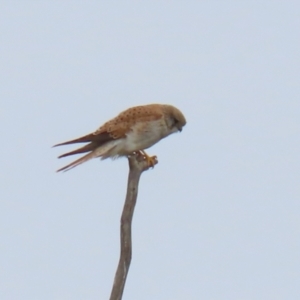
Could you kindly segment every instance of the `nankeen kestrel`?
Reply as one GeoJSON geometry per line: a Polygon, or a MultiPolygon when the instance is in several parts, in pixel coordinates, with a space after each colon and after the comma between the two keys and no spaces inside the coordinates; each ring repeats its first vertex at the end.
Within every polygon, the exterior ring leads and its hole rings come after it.
{"type": "Polygon", "coordinates": [[[149,157],[143,150],[148,148],[169,135],[176,132],[181,131],[186,122],[184,115],[178,109],[170,105],[154,104],[138,106],[127,109],[114,118],[107,122],[94,132],[79,138],[55,145],[55,146],[66,145],[76,143],[89,143],[80,148],[62,155],[59,158],[75,154],[90,152],[57,171],[66,171],[93,158],[101,157],[101,159],[122,157],[138,152],[142,153],[150,166],[153,166],[157,157],[149,157]]]}

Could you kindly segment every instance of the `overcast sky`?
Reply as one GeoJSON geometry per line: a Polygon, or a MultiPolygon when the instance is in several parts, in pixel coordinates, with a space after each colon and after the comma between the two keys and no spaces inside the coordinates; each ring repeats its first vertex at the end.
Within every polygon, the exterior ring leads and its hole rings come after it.
{"type": "Polygon", "coordinates": [[[96,159],[63,174],[54,172],[74,158],[56,159],[58,155],[75,147],[50,148],[54,144],[89,133],[124,109],[136,105],[154,103],[168,103],[181,108],[188,122],[181,134],[174,134],[148,150],[149,154],[158,156],[159,164],[142,175],[138,200],[133,221],[133,255],[123,299],[164,300],[233,300],[300,299],[300,156],[300,1],[28,1],[0,1],[0,81],[1,121],[0,256],[0,300],[85,300],[108,299],[119,257],[119,222],[126,191],[128,164],[126,159],[100,161],[96,159]]]}

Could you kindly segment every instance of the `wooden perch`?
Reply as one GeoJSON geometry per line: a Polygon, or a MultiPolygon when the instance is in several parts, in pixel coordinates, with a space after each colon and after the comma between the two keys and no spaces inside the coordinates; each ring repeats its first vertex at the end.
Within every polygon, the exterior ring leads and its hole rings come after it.
{"type": "MultiPolygon", "coordinates": [[[[116,272],[113,286],[110,298],[110,300],[121,300],[128,272],[130,265],[132,253],[132,246],[131,227],[133,214],[137,198],[139,180],[142,173],[150,168],[144,156],[140,152],[128,157],[129,163],[129,174],[128,179],[127,192],[122,214],[121,219],[120,234],[120,238],[121,246],[119,263],[116,272]]],[[[156,159],[154,164],[158,163],[156,159]]]]}

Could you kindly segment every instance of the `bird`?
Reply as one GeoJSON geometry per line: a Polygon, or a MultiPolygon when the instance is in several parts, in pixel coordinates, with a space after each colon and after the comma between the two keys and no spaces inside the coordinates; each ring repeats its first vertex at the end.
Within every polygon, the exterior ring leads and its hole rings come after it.
{"type": "Polygon", "coordinates": [[[165,104],[150,104],[132,107],[122,112],[114,118],[106,122],[95,131],[91,133],[81,137],[54,145],[53,147],[78,143],[87,143],[85,146],[67,153],[60,155],[58,158],[89,152],[83,156],[56,171],[67,171],[93,158],[99,158],[103,159],[112,158],[127,157],[135,153],[139,153],[143,155],[149,167],[153,167],[156,162],[156,156],[150,157],[144,150],[151,147],[162,139],[173,133],[180,132],[186,124],[186,120],[182,112],[177,108],[171,105],[165,104]]]}

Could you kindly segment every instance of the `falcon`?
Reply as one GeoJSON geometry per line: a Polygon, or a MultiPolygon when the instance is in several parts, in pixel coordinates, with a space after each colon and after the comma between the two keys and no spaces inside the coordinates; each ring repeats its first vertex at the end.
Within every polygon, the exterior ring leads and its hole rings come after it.
{"type": "Polygon", "coordinates": [[[171,134],[177,132],[181,132],[186,123],[186,119],[180,110],[171,105],[161,104],[152,104],[132,107],[120,113],[119,115],[105,123],[94,132],[76,139],[54,145],[53,147],[78,143],[87,143],[85,146],[70,152],[61,155],[57,158],[60,158],[76,154],[88,153],[60,169],[56,172],[69,170],[93,158],[99,157],[103,160],[109,158],[116,158],[130,155],[134,153],[141,153],[146,160],[149,166],[154,166],[156,160],[156,156],[149,157],[144,150],[150,147],[171,134]]]}

